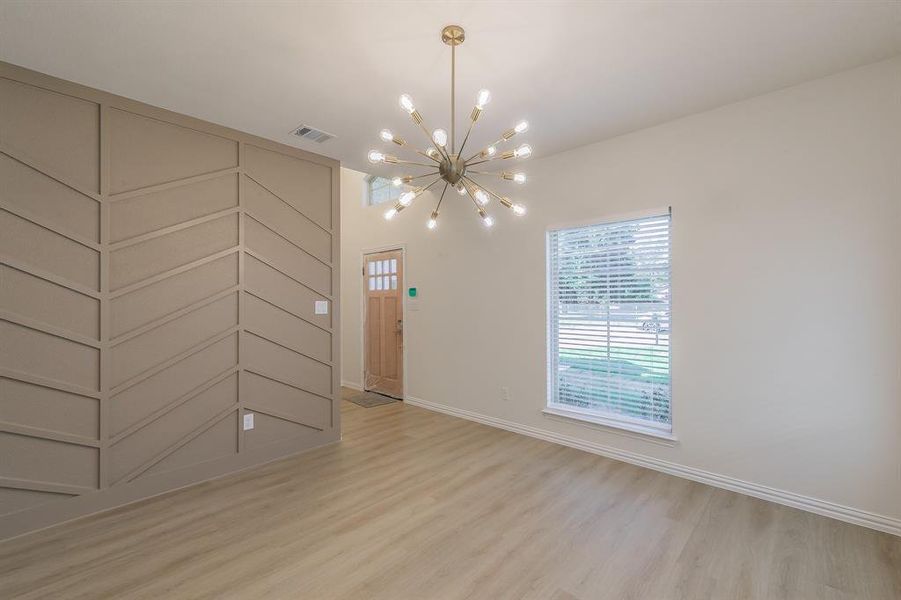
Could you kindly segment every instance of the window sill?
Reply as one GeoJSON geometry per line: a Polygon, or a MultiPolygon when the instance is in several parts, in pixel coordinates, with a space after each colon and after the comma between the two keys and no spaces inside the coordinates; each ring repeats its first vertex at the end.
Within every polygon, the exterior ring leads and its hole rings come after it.
{"type": "Polygon", "coordinates": [[[577,424],[625,436],[652,442],[668,446],[674,446],[679,441],[672,433],[645,426],[638,424],[628,423],[582,412],[554,407],[546,407],[541,411],[546,417],[556,418],[577,424]]]}

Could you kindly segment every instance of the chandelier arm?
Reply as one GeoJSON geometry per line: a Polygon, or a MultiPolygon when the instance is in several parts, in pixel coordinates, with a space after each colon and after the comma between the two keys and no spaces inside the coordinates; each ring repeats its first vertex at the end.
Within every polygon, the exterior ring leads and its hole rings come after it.
{"type": "Polygon", "coordinates": [[[419,154],[433,161],[439,165],[441,161],[428,154],[428,153],[417,149],[413,150],[418,154],[419,154]]]}
{"type": "MultiPolygon", "coordinates": [[[[437,177],[427,185],[416,190],[416,195],[420,194],[425,191],[431,187],[436,183],[442,180],[440,176],[437,177]]],[[[431,173],[424,176],[435,175],[435,173],[431,173]]]]}
{"type": "Polygon", "coordinates": [[[434,142],[431,134],[428,130],[420,116],[418,124],[426,136],[430,143],[432,147],[436,149],[443,157],[450,161],[450,157],[448,153],[434,142]]]}
{"type": "Polygon", "coordinates": [[[438,211],[442,202],[448,187],[450,184],[446,182],[444,188],[437,204],[434,211],[438,211]]]}
{"type": "MultiPolygon", "coordinates": [[[[465,185],[464,183],[464,187],[475,206],[478,211],[484,211],[484,207],[478,203],[473,194],[470,188],[470,185],[465,185]]],[[[478,185],[472,180],[464,176],[463,179],[468,182],[472,185],[478,185]]]]}
{"type": "MultiPolygon", "coordinates": [[[[501,204],[507,208],[512,208],[513,204],[507,197],[503,197],[489,189],[484,186],[479,186],[481,189],[497,199],[501,204]]],[[[463,177],[473,185],[478,185],[475,181],[465,176],[463,177]]]]}
{"type": "Polygon", "coordinates": [[[436,183],[442,180],[443,179],[439,176],[434,180],[422,189],[422,191],[424,191],[428,189],[436,183]]]}
{"type": "Polygon", "coordinates": [[[483,185],[479,184],[472,179],[464,175],[463,178],[467,180],[471,184],[477,186],[484,191],[500,200],[501,196],[492,191],[483,185]]]}
{"type": "Polygon", "coordinates": [[[472,194],[469,194],[472,201],[475,207],[480,218],[484,219],[490,217],[484,207],[479,204],[476,200],[472,194]]]}
{"type": "Polygon", "coordinates": [[[492,161],[496,159],[492,157],[492,158],[485,159],[480,161],[472,162],[467,162],[466,165],[468,167],[474,166],[480,164],[492,161]]]}
{"type": "Polygon", "coordinates": [[[487,148],[491,146],[495,146],[508,140],[503,137],[487,145],[484,149],[477,152],[468,158],[467,158],[465,162],[468,162],[473,159],[477,157],[484,152],[487,148]]]}
{"type": "Polygon", "coordinates": [[[421,166],[430,168],[434,168],[436,166],[433,164],[419,163],[419,162],[403,160],[398,158],[396,161],[397,164],[404,164],[421,166]]]}
{"type": "Polygon", "coordinates": [[[442,180],[442,177],[439,176],[434,180],[426,186],[421,188],[417,194],[417,195],[422,193],[429,189],[431,187],[436,183],[442,180]]]}
{"type": "Polygon", "coordinates": [[[436,171],[431,172],[420,175],[411,177],[409,177],[409,179],[406,183],[407,183],[414,180],[423,178],[438,174],[440,172],[436,171]]]}
{"type": "Polygon", "coordinates": [[[466,134],[461,144],[458,154],[462,154],[464,148],[467,142],[473,128],[476,122],[475,120],[471,120],[466,134]]]}

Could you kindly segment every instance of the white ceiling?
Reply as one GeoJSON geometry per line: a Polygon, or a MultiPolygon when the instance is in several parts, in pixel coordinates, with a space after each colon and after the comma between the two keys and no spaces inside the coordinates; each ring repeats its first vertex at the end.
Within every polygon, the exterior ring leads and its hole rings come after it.
{"type": "Polygon", "coordinates": [[[449,48],[438,41],[442,26],[454,22],[466,27],[467,39],[457,55],[458,122],[466,122],[477,89],[488,86],[494,95],[474,134],[473,150],[522,117],[530,120],[533,129],[524,137],[544,156],[901,53],[901,3],[852,1],[744,2],[368,2],[196,2],[4,1],[0,5],[0,59],[337,158],[354,169],[373,170],[366,160],[367,149],[381,146],[377,131],[386,126],[418,141],[417,132],[396,103],[399,93],[411,93],[430,127],[449,127],[449,48]],[[290,131],[303,122],[339,136],[321,145],[291,137],[290,131]]]}

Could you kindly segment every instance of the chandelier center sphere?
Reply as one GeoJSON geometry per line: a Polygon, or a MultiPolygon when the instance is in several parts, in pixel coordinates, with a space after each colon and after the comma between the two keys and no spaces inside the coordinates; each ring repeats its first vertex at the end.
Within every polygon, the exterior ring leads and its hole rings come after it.
{"type": "Polygon", "coordinates": [[[457,155],[451,155],[450,159],[446,158],[442,160],[439,166],[439,173],[441,177],[451,185],[454,186],[462,179],[465,174],[466,168],[466,163],[457,155]]]}

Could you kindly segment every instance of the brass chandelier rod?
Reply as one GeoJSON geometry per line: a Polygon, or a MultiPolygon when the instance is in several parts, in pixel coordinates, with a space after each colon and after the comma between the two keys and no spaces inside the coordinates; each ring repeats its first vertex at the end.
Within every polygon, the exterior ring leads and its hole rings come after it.
{"type": "Polygon", "coordinates": [[[440,206],[447,191],[448,186],[451,184],[445,182],[445,186],[440,197],[435,209],[436,213],[440,207],[440,206]]]}
{"type": "Polygon", "coordinates": [[[415,152],[435,162],[435,163],[440,164],[441,161],[440,161],[436,158],[428,153],[417,149],[415,152]]]}
{"type": "MultiPolygon", "coordinates": [[[[460,148],[459,154],[462,154],[464,148],[467,142],[476,120],[472,119],[469,126],[460,148]]],[[[472,159],[468,159],[463,162],[467,162],[472,159]]]]}
{"type": "Polygon", "coordinates": [[[438,171],[431,171],[431,172],[424,174],[416,176],[408,177],[403,178],[404,183],[408,183],[415,180],[435,175],[438,175],[438,171]]]}
{"type": "MultiPolygon", "coordinates": [[[[455,77],[455,54],[456,44],[451,46],[452,51],[451,70],[451,154],[455,154],[455,77]]],[[[462,151],[462,145],[461,147],[461,153],[462,151]]]]}
{"type": "Polygon", "coordinates": [[[400,164],[406,164],[426,167],[430,168],[434,168],[435,165],[404,160],[402,159],[398,159],[392,162],[400,164]]]}
{"type": "Polygon", "coordinates": [[[420,117],[417,121],[419,126],[425,134],[429,141],[431,145],[440,155],[449,160],[450,160],[450,156],[447,154],[446,150],[441,148],[432,138],[420,115],[420,117]]]}

